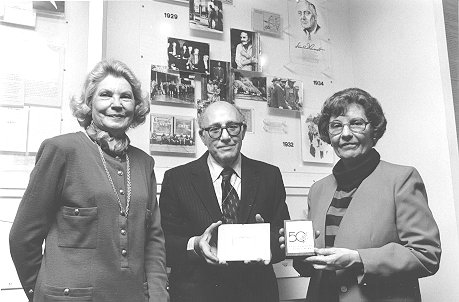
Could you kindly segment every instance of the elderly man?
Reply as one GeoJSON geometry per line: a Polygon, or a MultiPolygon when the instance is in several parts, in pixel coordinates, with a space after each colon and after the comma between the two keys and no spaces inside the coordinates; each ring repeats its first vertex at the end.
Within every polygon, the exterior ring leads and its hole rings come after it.
{"type": "Polygon", "coordinates": [[[317,33],[320,28],[319,24],[317,22],[317,12],[316,8],[314,4],[306,0],[299,0],[297,4],[297,8],[298,14],[300,18],[299,20],[303,31],[306,35],[308,40],[311,40],[311,36],[317,33]]]}
{"type": "Polygon", "coordinates": [[[229,103],[220,101],[213,103],[206,108],[199,119],[199,132],[201,139],[208,149],[200,158],[187,164],[166,171],[162,185],[160,200],[160,206],[166,241],[167,263],[171,268],[170,279],[170,288],[171,302],[191,301],[210,302],[279,302],[277,282],[271,263],[280,262],[284,257],[278,245],[278,232],[289,215],[285,200],[286,195],[280,170],[276,167],[265,163],[247,158],[240,152],[246,129],[244,117],[238,109],[229,103]],[[264,221],[271,223],[271,261],[250,263],[223,263],[216,257],[215,232],[220,223],[239,223],[248,224],[264,221]]]}

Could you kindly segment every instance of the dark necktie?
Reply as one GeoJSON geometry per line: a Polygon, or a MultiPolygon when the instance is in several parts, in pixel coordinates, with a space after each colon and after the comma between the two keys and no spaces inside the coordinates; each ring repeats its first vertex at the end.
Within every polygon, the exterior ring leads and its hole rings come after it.
{"type": "Polygon", "coordinates": [[[232,224],[237,223],[237,211],[239,202],[239,198],[235,189],[231,184],[230,180],[234,170],[230,168],[223,168],[225,169],[221,172],[222,180],[221,186],[222,190],[222,205],[223,223],[232,224]]]}

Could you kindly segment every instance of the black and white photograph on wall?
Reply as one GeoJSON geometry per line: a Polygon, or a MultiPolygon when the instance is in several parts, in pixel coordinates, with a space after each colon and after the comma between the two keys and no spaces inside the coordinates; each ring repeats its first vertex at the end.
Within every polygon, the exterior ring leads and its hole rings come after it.
{"type": "Polygon", "coordinates": [[[174,38],[168,37],[168,46],[167,50],[168,54],[168,68],[177,71],[186,71],[203,74],[209,74],[209,44],[195,41],[174,38]]]}
{"type": "Polygon", "coordinates": [[[194,29],[207,31],[221,33],[223,32],[223,6],[221,0],[189,0],[189,20],[190,28],[194,29]]]}
{"type": "Polygon", "coordinates": [[[246,133],[254,133],[253,123],[254,117],[254,113],[253,115],[254,109],[252,108],[246,108],[238,107],[240,111],[244,116],[247,127],[246,129],[246,133]]]}
{"type": "Polygon", "coordinates": [[[65,12],[65,1],[31,1],[33,5],[33,9],[35,10],[38,15],[63,16],[64,16],[65,12]]]}
{"type": "Polygon", "coordinates": [[[196,153],[194,126],[195,119],[193,117],[177,116],[162,114],[151,114],[150,127],[150,149],[151,153],[170,153],[188,155],[196,153]]]}
{"type": "Polygon", "coordinates": [[[191,106],[195,106],[195,80],[196,76],[194,73],[179,71],[174,71],[168,70],[166,66],[151,65],[150,98],[151,104],[164,103],[186,104],[191,106]]]}
{"type": "Polygon", "coordinates": [[[230,32],[231,52],[231,68],[247,71],[256,71],[261,72],[262,70],[261,65],[259,61],[260,51],[259,34],[253,31],[243,30],[231,28],[230,32]]]}
{"type": "Polygon", "coordinates": [[[289,25],[287,30],[289,37],[289,44],[290,60],[292,64],[307,65],[313,71],[329,73],[330,65],[330,38],[328,30],[328,24],[327,20],[328,14],[326,6],[327,0],[288,0],[288,7],[289,25]]]}
{"type": "Polygon", "coordinates": [[[260,101],[267,101],[267,81],[266,77],[261,76],[257,73],[247,72],[236,70],[232,70],[232,94],[234,99],[242,99],[260,101]]]}
{"type": "Polygon", "coordinates": [[[208,78],[207,89],[208,97],[211,91],[211,95],[214,99],[224,101],[229,101],[229,96],[230,96],[229,92],[230,88],[229,85],[230,73],[230,64],[229,62],[214,60],[210,60],[210,75],[208,78]],[[209,87],[209,84],[213,86],[209,87]]]}
{"type": "Polygon", "coordinates": [[[315,109],[304,108],[301,117],[301,131],[302,153],[302,161],[307,162],[323,163],[332,164],[334,160],[334,152],[331,146],[322,140],[320,138],[318,127],[318,122],[320,114],[320,109],[314,110],[315,109]]]}
{"type": "Polygon", "coordinates": [[[259,9],[252,9],[252,26],[253,30],[259,32],[276,36],[281,36],[282,32],[282,19],[280,15],[272,12],[266,11],[259,9]]]}
{"type": "Polygon", "coordinates": [[[268,90],[267,95],[267,102],[269,107],[290,110],[298,111],[302,108],[303,100],[303,85],[302,81],[297,80],[289,78],[275,77],[267,77],[268,90]]]}

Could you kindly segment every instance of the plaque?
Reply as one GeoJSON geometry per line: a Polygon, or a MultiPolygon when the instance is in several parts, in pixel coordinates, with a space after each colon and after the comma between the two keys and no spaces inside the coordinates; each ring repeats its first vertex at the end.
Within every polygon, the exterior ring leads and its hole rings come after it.
{"type": "Polygon", "coordinates": [[[256,223],[254,224],[223,224],[218,227],[217,254],[218,260],[227,262],[232,261],[245,261],[266,260],[270,261],[271,257],[270,242],[270,223],[256,223]]]}
{"type": "Polygon", "coordinates": [[[284,229],[285,247],[286,257],[301,256],[310,256],[315,254],[314,249],[314,233],[312,223],[312,221],[302,220],[285,220],[284,223],[284,229]]]}

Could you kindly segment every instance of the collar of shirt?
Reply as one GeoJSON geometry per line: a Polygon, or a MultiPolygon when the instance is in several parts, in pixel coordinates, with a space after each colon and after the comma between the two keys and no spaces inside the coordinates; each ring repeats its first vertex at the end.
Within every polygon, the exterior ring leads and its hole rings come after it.
{"type": "MultiPolygon", "coordinates": [[[[217,198],[220,207],[221,209],[222,198],[222,194],[221,183],[222,179],[220,175],[223,169],[223,167],[217,163],[213,157],[209,153],[207,160],[207,165],[208,165],[212,181],[217,198]]],[[[235,162],[231,167],[235,172],[231,177],[230,181],[232,185],[235,189],[240,199],[241,197],[241,155],[240,153],[235,162]]]]}

